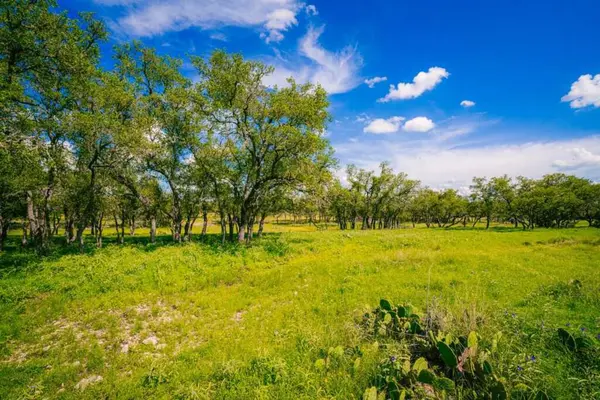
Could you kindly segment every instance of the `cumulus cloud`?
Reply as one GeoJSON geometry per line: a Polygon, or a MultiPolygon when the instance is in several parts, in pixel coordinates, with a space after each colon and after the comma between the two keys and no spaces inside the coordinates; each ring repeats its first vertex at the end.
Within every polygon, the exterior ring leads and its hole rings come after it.
{"type": "Polygon", "coordinates": [[[431,90],[442,81],[442,79],[446,78],[450,75],[444,68],[438,67],[431,67],[427,72],[421,71],[414,77],[412,83],[400,83],[396,86],[390,85],[389,93],[384,97],[378,100],[380,102],[387,102],[393,100],[400,100],[416,98],[420,96],[425,92],[431,90]]]}
{"type": "Polygon", "coordinates": [[[396,116],[386,119],[379,118],[371,121],[364,127],[363,132],[367,133],[378,134],[388,134],[398,132],[404,119],[403,117],[396,116]]]}
{"type": "Polygon", "coordinates": [[[286,31],[298,23],[296,16],[304,8],[304,4],[296,0],[232,0],[226,1],[200,0],[93,0],[97,3],[112,6],[119,6],[123,7],[125,14],[111,24],[113,28],[129,35],[143,37],[155,36],[171,31],[179,31],[192,27],[199,27],[203,29],[212,29],[224,26],[259,27],[263,30],[261,36],[268,42],[276,42],[282,40],[286,31]]]}
{"type": "Polygon", "coordinates": [[[387,81],[387,77],[380,77],[376,76],[376,77],[365,79],[364,82],[370,88],[374,88],[374,86],[378,83],[385,81],[387,81]]]}
{"type": "Polygon", "coordinates": [[[460,105],[465,108],[467,108],[475,106],[476,103],[470,100],[464,100],[460,102],[460,105]]]}
{"type": "Polygon", "coordinates": [[[427,132],[433,129],[435,125],[433,121],[425,117],[420,116],[407,121],[404,125],[403,130],[410,132],[427,132]]]}
{"type": "Polygon", "coordinates": [[[579,77],[577,81],[572,84],[569,93],[561,98],[561,102],[570,102],[570,107],[576,109],[590,106],[593,107],[600,107],[600,74],[593,76],[590,73],[579,77]]]}
{"type": "Polygon", "coordinates": [[[362,59],[354,47],[348,46],[337,52],[330,51],[322,47],[318,40],[325,27],[319,28],[310,28],[299,44],[299,52],[302,58],[291,60],[281,58],[266,61],[274,65],[275,69],[274,73],[266,77],[263,82],[268,86],[287,86],[287,78],[292,77],[298,82],[306,82],[319,83],[330,94],[345,93],[360,84],[359,71],[362,65],[362,59]]]}

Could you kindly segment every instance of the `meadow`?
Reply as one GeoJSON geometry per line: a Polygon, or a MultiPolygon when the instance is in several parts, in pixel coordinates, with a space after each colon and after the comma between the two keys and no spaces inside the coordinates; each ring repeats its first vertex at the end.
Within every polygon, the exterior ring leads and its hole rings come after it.
{"type": "Polygon", "coordinates": [[[542,391],[551,398],[600,398],[600,362],[597,357],[582,359],[561,342],[556,334],[558,328],[592,339],[597,349],[600,338],[600,230],[592,228],[521,230],[504,227],[484,229],[409,229],[366,231],[317,230],[307,225],[267,225],[265,236],[248,246],[230,243],[220,245],[217,233],[201,242],[196,236],[191,243],[172,244],[166,235],[153,245],[138,237],[128,237],[124,246],[110,243],[110,232],[103,248],[80,254],[62,246],[45,258],[16,248],[17,236],[0,256],[0,399],[48,398],[75,399],[119,398],[246,399],[360,399],[372,385],[383,360],[406,357],[407,349],[402,343],[368,333],[361,323],[364,314],[378,306],[382,298],[407,305],[434,318],[439,329],[459,335],[473,331],[485,339],[503,332],[495,359],[495,374],[511,388],[519,385],[542,391]]]}

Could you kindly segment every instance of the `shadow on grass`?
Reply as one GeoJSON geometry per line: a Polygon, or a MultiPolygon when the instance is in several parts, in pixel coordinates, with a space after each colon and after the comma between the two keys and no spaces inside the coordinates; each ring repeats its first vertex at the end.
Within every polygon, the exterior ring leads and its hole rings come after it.
{"type": "Polygon", "coordinates": [[[546,231],[550,230],[558,232],[564,231],[565,229],[572,230],[587,230],[591,228],[587,226],[577,226],[565,228],[554,228],[537,227],[532,230],[527,229],[523,229],[521,226],[517,227],[511,226],[490,226],[489,230],[484,227],[478,226],[474,227],[470,226],[462,227],[464,226],[455,226],[447,228],[442,228],[434,227],[438,229],[453,230],[457,230],[489,232],[525,232],[546,231]]]}
{"type": "Polygon", "coordinates": [[[0,275],[8,270],[14,270],[29,267],[37,264],[43,260],[55,261],[65,256],[82,254],[91,255],[109,248],[117,246],[128,247],[134,247],[145,252],[152,252],[160,248],[184,246],[190,243],[196,244],[209,253],[216,255],[224,254],[237,255],[245,251],[248,247],[261,246],[269,253],[277,254],[281,253],[280,233],[263,233],[262,238],[255,238],[249,245],[241,244],[236,241],[230,241],[228,236],[223,244],[221,234],[210,234],[203,235],[193,233],[189,242],[174,242],[171,235],[157,235],[155,243],[151,243],[149,236],[126,236],[123,244],[119,244],[115,235],[103,237],[103,248],[96,247],[95,237],[86,235],[84,248],[80,249],[77,244],[67,244],[64,237],[56,237],[52,238],[49,251],[45,254],[41,255],[31,246],[22,247],[19,235],[9,235],[6,240],[4,249],[0,254],[0,275]]]}

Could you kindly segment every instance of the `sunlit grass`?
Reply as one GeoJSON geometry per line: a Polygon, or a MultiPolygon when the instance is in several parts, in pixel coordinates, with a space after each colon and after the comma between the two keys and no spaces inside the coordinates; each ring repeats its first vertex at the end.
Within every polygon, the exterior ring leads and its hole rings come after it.
{"type": "MultiPolygon", "coordinates": [[[[502,227],[487,232],[479,229],[406,229],[391,231],[338,231],[333,225],[319,231],[315,225],[269,224],[266,236],[249,247],[219,244],[218,226],[211,226],[208,241],[171,245],[166,236],[155,246],[141,240],[148,234],[140,228],[124,247],[109,243],[105,248],[81,255],[76,252],[58,252],[45,260],[16,250],[0,255],[0,398],[267,398],[360,398],[372,377],[375,363],[387,354],[382,350],[374,350],[357,325],[361,315],[376,306],[381,297],[412,304],[424,311],[429,304],[454,317],[448,330],[492,332],[518,322],[519,330],[536,333],[542,325],[549,330],[568,324],[600,334],[600,231],[595,229],[537,230],[529,233],[502,227]],[[342,365],[325,372],[314,367],[320,349],[338,346],[364,348],[364,360],[357,371],[342,365]],[[556,289],[574,279],[581,281],[584,287],[579,297],[555,295],[556,289]]],[[[592,379],[573,366],[568,356],[537,339],[512,339],[509,331],[506,341],[513,344],[507,357],[515,354],[514,343],[525,354],[538,354],[540,376],[546,375],[547,388],[562,398],[577,398],[577,390],[598,390],[581,380],[592,379]]]]}

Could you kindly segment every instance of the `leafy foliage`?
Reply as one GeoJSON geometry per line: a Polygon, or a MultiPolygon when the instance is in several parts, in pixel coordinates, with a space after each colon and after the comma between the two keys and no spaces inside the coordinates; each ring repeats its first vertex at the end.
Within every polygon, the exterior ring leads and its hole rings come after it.
{"type": "MultiPolygon", "coordinates": [[[[403,358],[392,356],[382,362],[370,388],[366,390],[363,398],[377,398],[396,399],[430,397],[441,398],[445,397],[506,399],[510,390],[505,379],[495,371],[493,365],[496,361],[495,353],[498,342],[503,335],[498,331],[492,340],[484,340],[474,330],[464,337],[438,331],[421,329],[421,318],[412,311],[412,307],[407,305],[392,306],[388,300],[382,299],[378,308],[364,317],[363,326],[373,332],[374,336],[384,336],[403,342],[409,351],[409,355],[403,358]]],[[[528,398],[548,398],[544,392],[531,390],[525,384],[520,384],[518,390],[528,398]]]]}

